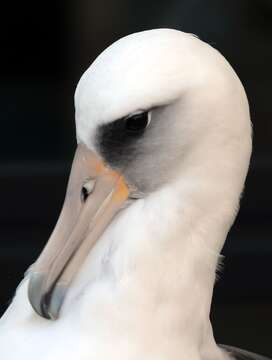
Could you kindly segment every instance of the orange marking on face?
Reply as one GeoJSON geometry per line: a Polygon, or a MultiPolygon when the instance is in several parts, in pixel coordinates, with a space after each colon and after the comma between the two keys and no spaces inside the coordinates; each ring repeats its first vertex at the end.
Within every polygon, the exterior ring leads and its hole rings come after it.
{"type": "Polygon", "coordinates": [[[116,185],[115,190],[113,194],[112,198],[114,201],[121,202],[127,199],[129,195],[129,190],[127,186],[123,177],[124,176],[120,176],[116,185]]]}
{"type": "Polygon", "coordinates": [[[94,165],[96,173],[99,174],[100,174],[105,171],[105,167],[104,163],[100,160],[96,160],[94,165]]]}

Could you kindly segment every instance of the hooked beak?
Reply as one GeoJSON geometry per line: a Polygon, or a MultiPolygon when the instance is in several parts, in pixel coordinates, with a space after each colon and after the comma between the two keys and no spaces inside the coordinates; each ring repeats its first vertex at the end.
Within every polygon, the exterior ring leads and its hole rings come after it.
{"type": "Polygon", "coordinates": [[[52,319],[57,319],[67,291],[76,273],[92,248],[111,220],[128,198],[129,190],[121,174],[105,166],[93,151],[89,150],[85,145],[78,145],[73,163],[63,208],[56,226],[49,240],[40,256],[34,265],[30,277],[28,292],[29,300],[34,310],[42,317],[52,319]]]}

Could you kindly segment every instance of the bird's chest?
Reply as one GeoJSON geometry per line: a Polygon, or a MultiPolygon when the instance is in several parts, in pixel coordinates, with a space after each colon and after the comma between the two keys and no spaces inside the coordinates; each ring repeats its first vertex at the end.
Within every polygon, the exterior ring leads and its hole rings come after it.
{"type": "Polygon", "coordinates": [[[27,281],[24,281],[18,290],[15,298],[0,323],[0,348],[1,360],[48,360],[72,360],[76,359],[85,360],[105,360],[109,358],[115,360],[140,359],[157,360],[180,359],[180,350],[182,343],[176,333],[167,330],[171,316],[165,307],[161,312],[145,298],[137,299],[136,294],[139,290],[124,291],[121,295],[116,295],[108,282],[100,283],[90,291],[73,298],[74,303],[70,310],[63,308],[63,315],[58,320],[54,321],[44,319],[35,314],[27,299],[27,281]]]}

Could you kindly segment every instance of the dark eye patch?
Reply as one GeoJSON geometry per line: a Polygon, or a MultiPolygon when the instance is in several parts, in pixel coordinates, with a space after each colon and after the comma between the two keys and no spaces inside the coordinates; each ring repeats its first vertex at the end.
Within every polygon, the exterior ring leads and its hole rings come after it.
{"type": "Polygon", "coordinates": [[[139,141],[144,136],[145,130],[149,123],[150,114],[147,112],[141,112],[119,119],[107,124],[100,125],[97,130],[96,139],[96,145],[101,155],[107,163],[115,167],[122,167],[124,166],[135,157],[136,153],[139,148],[139,141]]]}

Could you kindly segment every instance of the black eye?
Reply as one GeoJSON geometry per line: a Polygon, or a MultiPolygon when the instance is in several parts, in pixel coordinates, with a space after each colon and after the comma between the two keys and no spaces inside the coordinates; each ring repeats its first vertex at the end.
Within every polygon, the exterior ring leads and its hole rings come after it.
{"type": "Polygon", "coordinates": [[[138,113],[128,116],[125,120],[125,128],[127,132],[134,133],[143,132],[150,122],[150,112],[146,112],[148,111],[144,112],[138,113]]]}

